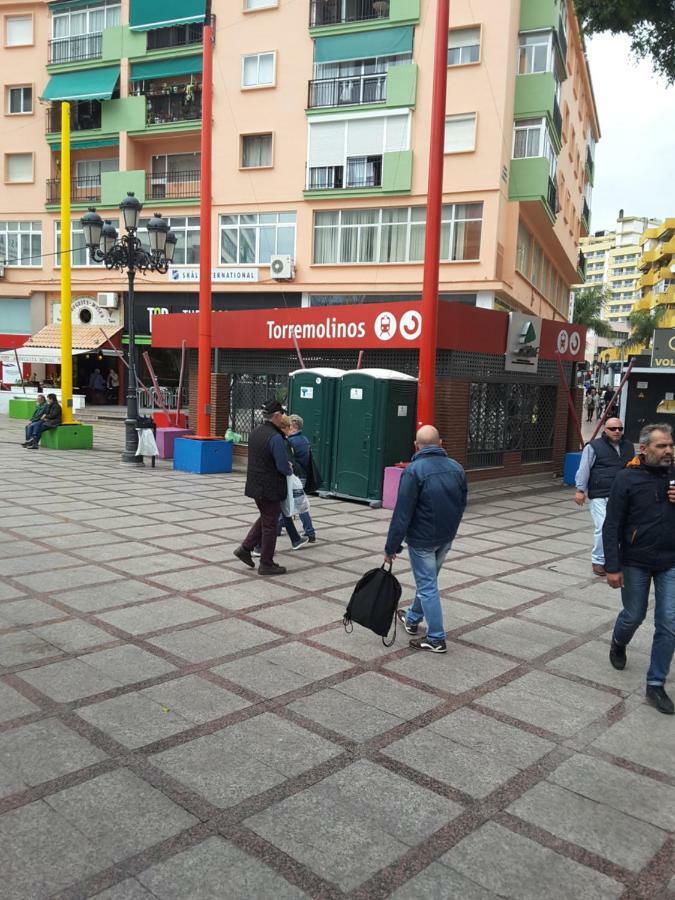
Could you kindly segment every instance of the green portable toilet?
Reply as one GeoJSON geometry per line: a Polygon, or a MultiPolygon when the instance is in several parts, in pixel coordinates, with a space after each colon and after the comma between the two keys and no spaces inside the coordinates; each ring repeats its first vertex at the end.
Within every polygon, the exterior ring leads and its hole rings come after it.
{"type": "Polygon", "coordinates": [[[303,432],[310,442],[313,456],[322,477],[321,491],[328,491],[330,482],[337,394],[341,378],[345,371],[337,368],[320,367],[297,370],[289,374],[289,412],[301,416],[304,421],[303,432]]]}
{"type": "Polygon", "coordinates": [[[373,506],[381,506],[384,468],[401,461],[409,460],[413,451],[416,417],[417,379],[401,373],[382,369],[363,369],[346,372],[340,381],[336,419],[336,431],[330,492],[334,496],[367,501],[373,506]]]}

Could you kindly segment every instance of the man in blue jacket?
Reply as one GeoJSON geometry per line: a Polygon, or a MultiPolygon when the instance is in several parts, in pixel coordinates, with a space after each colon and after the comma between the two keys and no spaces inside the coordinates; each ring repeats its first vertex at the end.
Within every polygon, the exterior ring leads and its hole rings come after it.
{"type": "Polygon", "coordinates": [[[409,610],[397,610],[397,616],[408,634],[416,635],[422,618],[427,620],[427,633],[425,637],[413,638],[409,643],[412,648],[437,653],[447,652],[442,611],[438,587],[438,574],[457,532],[467,502],[467,485],[464,470],[457,462],[449,458],[443,448],[438,430],[432,426],[424,426],[417,432],[415,444],[417,451],[401,478],[396,506],[393,513],[385,547],[384,562],[393,562],[405,539],[416,586],[416,596],[409,610]]]}

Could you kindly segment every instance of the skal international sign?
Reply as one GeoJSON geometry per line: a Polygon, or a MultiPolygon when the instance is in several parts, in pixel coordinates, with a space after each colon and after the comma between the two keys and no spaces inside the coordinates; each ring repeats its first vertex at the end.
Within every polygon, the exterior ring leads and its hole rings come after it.
{"type": "MultiPolygon", "coordinates": [[[[254,283],[259,281],[259,269],[255,267],[231,267],[227,268],[212,268],[212,283],[254,283]]],[[[168,281],[176,283],[193,283],[198,284],[200,280],[200,268],[180,267],[173,267],[168,270],[168,281]]]]}
{"type": "Polygon", "coordinates": [[[675,328],[669,329],[655,329],[652,347],[652,367],[657,368],[675,368],[675,328]]]}

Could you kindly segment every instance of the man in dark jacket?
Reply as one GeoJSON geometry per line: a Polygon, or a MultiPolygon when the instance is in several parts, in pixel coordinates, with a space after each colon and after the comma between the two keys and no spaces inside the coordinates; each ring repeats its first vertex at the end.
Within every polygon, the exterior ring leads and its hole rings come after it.
{"type": "Polygon", "coordinates": [[[269,400],[262,406],[264,422],[249,435],[247,474],[245,495],[255,500],[260,514],[241,545],[234,551],[234,555],[251,568],[255,568],[251,550],[259,546],[261,551],[258,575],[269,576],[285,574],[286,569],[276,564],[273,560],[277,537],[277,524],[281,511],[281,502],[288,494],[287,476],[293,473],[289,462],[283,434],[279,427],[282,416],[286,413],[283,407],[277,400],[269,400]]]}
{"type": "Polygon", "coordinates": [[[436,428],[432,426],[423,426],[417,433],[415,442],[417,451],[401,477],[398,496],[387,536],[384,558],[386,562],[393,562],[405,539],[408,546],[409,555],[416,586],[416,596],[409,610],[398,610],[397,615],[408,634],[416,635],[423,617],[427,623],[427,635],[422,638],[414,638],[409,642],[411,647],[436,653],[446,653],[445,631],[438,587],[438,574],[454,539],[466,506],[467,486],[464,470],[458,463],[448,457],[436,428]]]}
{"type": "Polygon", "coordinates": [[[47,411],[48,405],[44,394],[37,394],[37,404],[29,423],[25,429],[25,440],[24,447],[31,443],[32,439],[29,433],[30,426],[41,420],[47,411]]]}
{"type": "Polygon", "coordinates": [[[62,415],[62,411],[55,394],[49,393],[47,396],[47,406],[43,414],[39,420],[29,425],[26,430],[27,440],[22,446],[32,449],[38,449],[41,436],[44,431],[58,427],[61,423],[62,415]]]}
{"type": "Polygon", "coordinates": [[[650,587],[653,580],[655,591],[655,628],[646,691],[647,700],[662,713],[674,714],[675,708],[664,687],[675,649],[675,470],[673,466],[673,439],[671,426],[667,424],[645,425],[640,434],[640,454],[616,476],[610,495],[603,532],[608,583],[613,588],[621,588],[623,608],[616,621],[611,642],[609,658],[615,669],[624,670],[627,661],[626,648],[647,613],[650,587]]]}
{"type": "Polygon", "coordinates": [[[593,573],[599,576],[605,576],[602,530],[605,518],[608,499],[615,477],[634,456],[634,445],[624,437],[623,422],[618,418],[609,418],[606,422],[601,436],[587,444],[583,451],[576,477],[576,487],[575,502],[582,507],[588,497],[590,510],[594,525],[594,542],[591,556],[593,573]]]}

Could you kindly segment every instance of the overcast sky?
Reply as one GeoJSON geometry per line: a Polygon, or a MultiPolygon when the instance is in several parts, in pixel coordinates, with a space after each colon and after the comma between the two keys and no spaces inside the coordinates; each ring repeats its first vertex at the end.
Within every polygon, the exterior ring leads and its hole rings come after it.
{"type": "Polygon", "coordinates": [[[628,38],[601,35],[588,41],[588,52],[602,135],[596,151],[596,173],[592,201],[591,231],[613,228],[620,208],[627,214],[662,218],[675,216],[675,87],[666,87],[665,81],[654,76],[649,61],[636,63],[631,56],[628,38]]]}

